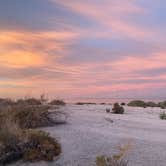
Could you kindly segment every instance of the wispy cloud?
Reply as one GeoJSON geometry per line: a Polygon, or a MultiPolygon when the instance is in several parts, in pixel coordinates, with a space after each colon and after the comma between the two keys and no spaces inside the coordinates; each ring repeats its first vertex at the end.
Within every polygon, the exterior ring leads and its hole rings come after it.
{"type": "Polygon", "coordinates": [[[15,0],[15,3],[8,0],[0,2],[0,95],[9,96],[19,96],[28,94],[37,95],[45,91],[52,96],[68,97],[89,96],[113,97],[130,96],[134,95],[147,97],[155,94],[159,96],[163,96],[163,90],[166,81],[165,64],[166,60],[165,56],[166,52],[165,45],[166,41],[164,37],[166,24],[164,20],[166,13],[162,7],[163,3],[159,5],[157,2],[146,1],[116,0],[117,1],[107,0],[100,1],[96,0],[86,1],[76,0],[31,0],[24,2],[21,0],[15,0]]]}

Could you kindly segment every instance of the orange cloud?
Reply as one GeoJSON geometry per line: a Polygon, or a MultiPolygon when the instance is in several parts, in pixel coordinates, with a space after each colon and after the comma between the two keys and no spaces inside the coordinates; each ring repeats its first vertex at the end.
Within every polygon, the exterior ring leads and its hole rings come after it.
{"type": "Polygon", "coordinates": [[[0,40],[0,64],[4,66],[17,67],[28,67],[33,66],[37,67],[38,66],[47,65],[52,62],[51,61],[49,56],[48,58],[49,51],[54,50],[55,54],[54,57],[63,56],[64,51],[64,45],[66,41],[70,40],[75,37],[76,37],[76,34],[71,32],[64,32],[48,31],[35,33],[24,31],[26,32],[5,31],[1,31],[0,40]]]}
{"type": "Polygon", "coordinates": [[[12,51],[14,52],[1,54],[0,59],[0,64],[4,65],[2,66],[13,67],[24,67],[39,66],[45,63],[44,62],[44,61],[40,56],[30,52],[20,51],[12,51]]]}

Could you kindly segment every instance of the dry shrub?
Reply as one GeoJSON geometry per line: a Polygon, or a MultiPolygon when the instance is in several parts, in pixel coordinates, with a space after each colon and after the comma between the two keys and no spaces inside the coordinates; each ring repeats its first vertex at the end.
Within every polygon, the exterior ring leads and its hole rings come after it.
{"type": "Polygon", "coordinates": [[[52,161],[54,157],[59,155],[61,152],[61,147],[57,140],[49,136],[49,134],[42,131],[27,130],[23,130],[19,128],[16,124],[11,121],[6,120],[0,128],[0,164],[6,164],[18,160],[22,158],[26,161],[32,161],[30,162],[43,160],[48,161],[52,161]]]}
{"type": "Polygon", "coordinates": [[[99,156],[96,158],[96,166],[127,166],[128,165],[128,161],[122,160],[124,159],[118,160],[114,159],[113,157],[99,156]]]}
{"type": "Polygon", "coordinates": [[[124,108],[117,103],[115,103],[112,109],[112,113],[119,114],[123,114],[124,112],[124,108]]]}
{"type": "Polygon", "coordinates": [[[61,152],[61,147],[57,140],[56,140],[49,136],[49,134],[42,131],[38,131],[38,132],[31,130],[27,132],[27,138],[26,149],[23,155],[23,159],[26,161],[32,161],[30,162],[43,160],[48,161],[52,161],[54,157],[54,156],[58,156],[61,152]]]}
{"type": "Polygon", "coordinates": [[[131,147],[131,144],[129,143],[124,146],[119,146],[119,153],[112,155],[114,156],[109,157],[102,155],[104,156],[97,156],[96,159],[96,166],[126,166],[128,165],[128,161],[124,159],[127,153],[131,147]]]}
{"type": "Polygon", "coordinates": [[[13,120],[22,128],[32,128],[48,126],[52,126],[54,123],[53,121],[49,116],[48,108],[50,107],[44,106],[32,106],[22,105],[18,105],[13,107],[12,107],[9,109],[11,117],[12,116],[13,116],[13,120]]]}
{"type": "Polygon", "coordinates": [[[16,104],[23,105],[41,105],[42,103],[43,102],[39,99],[33,98],[29,98],[25,99],[20,99],[16,101],[16,104]]]}
{"type": "Polygon", "coordinates": [[[63,106],[67,104],[62,100],[52,100],[52,101],[48,103],[51,105],[59,105],[63,106]]]}
{"type": "Polygon", "coordinates": [[[10,118],[3,119],[3,123],[1,123],[0,128],[0,164],[4,164],[9,163],[13,161],[15,161],[21,158],[22,156],[22,150],[21,146],[22,146],[20,142],[22,140],[22,136],[23,132],[22,131],[18,126],[17,124],[13,123],[10,118]]]}

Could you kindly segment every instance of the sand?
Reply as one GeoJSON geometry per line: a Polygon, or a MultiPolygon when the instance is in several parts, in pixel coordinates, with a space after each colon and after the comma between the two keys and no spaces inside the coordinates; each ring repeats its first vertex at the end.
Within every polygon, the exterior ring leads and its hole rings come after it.
{"type": "Polygon", "coordinates": [[[166,120],[159,120],[159,114],[162,110],[159,108],[139,108],[129,107],[125,106],[125,114],[121,115],[106,113],[104,109],[112,107],[109,105],[72,105],[72,104],[60,108],[60,110],[67,112],[68,115],[67,124],[55,126],[54,127],[42,128],[43,130],[48,132],[54,137],[58,139],[62,146],[62,153],[56,161],[50,162],[26,163],[18,162],[11,165],[18,166],[76,166],[91,166],[95,165],[95,160],[96,156],[103,155],[110,156],[118,152],[118,145],[125,145],[129,143],[131,146],[125,158],[129,161],[129,166],[166,166],[166,120]]]}

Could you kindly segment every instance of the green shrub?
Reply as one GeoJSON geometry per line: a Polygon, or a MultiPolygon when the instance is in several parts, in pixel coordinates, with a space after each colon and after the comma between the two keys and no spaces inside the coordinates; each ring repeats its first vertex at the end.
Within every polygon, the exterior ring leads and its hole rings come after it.
{"type": "Polygon", "coordinates": [[[151,102],[147,102],[146,105],[148,107],[158,107],[158,103],[157,105],[155,102],[149,101],[151,102]]]}
{"type": "Polygon", "coordinates": [[[164,111],[162,112],[161,112],[159,116],[161,118],[159,119],[166,120],[166,112],[164,111]]]}
{"type": "Polygon", "coordinates": [[[63,106],[67,104],[62,100],[53,100],[48,104],[53,105],[62,105],[63,106]]]}
{"type": "Polygon", "coordinates": [[[96,103],[86,102],[77,102],[76,105],[96,105],[96,103]]]}
{"type": "Polygon", "coordinates": [[[159,102],[158,104],[158,108],[159,107],[163,109],[165,109],[166,107],[166,101],[162,101],[164,102],[159,102]]]}
{"type": "Polygon", "coordinates": [[[112,113],[119,114],[123,114],[124,112],[124,108],[117,103],[115,103],[112,109],[112,113]]]}
{"type": "Polygon", "coordinates": [[[137,107],[141,107],[146,108],[147,104],[143,101],[141,100],[134,100],[130,102],[129,101],[128,106],[137,107]]]}

